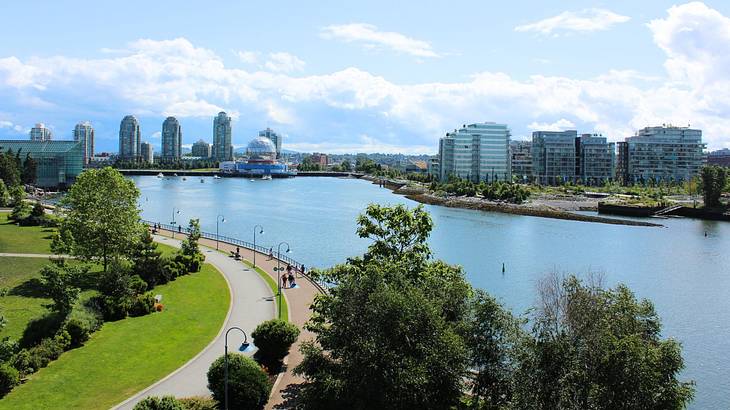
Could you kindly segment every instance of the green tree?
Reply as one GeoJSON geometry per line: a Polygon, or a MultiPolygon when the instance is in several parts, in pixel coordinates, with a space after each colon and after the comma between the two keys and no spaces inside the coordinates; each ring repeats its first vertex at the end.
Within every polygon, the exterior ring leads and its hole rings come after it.
{"type": "Polygon", "coordinates": [[[35,184],[36,180],[37,172],[37,161],[31,157],[29,153],[28,153],[23,164],[22,173],[22,182],[25,184],[35,184]]]}
{"type": "Polygon", "coordinates": [[[201,268],[204,257],[200,251],[198,242],[201,236],[201,232],[200,228],[199,219],[192,219],[189,221],[188,234],[186,239],[182,241],[180,252],[180,261],[185,265],[187,272],[198,272],[201,268]]]}
{"type": "Polygon", "coordinates": [[[717,166],[704,166],[701,172],[701,181],[703,192],[705,207],[716,207],[721,205],[720,199],[722,193],[726,186],[727,180],[727,174],[725,168],[717,166]]]}
{"type": "Polygon", "coordinates": [[[1,178],[0,181],[0,207],[6,207],[10,205],[11,203],[11,197],[10,192],[7,188],[6,184],[5,183],[1,178]]]}
{"type": "Polygon", "coordinates": [[[129,255],[139,237],[142,227],[137,206],[139,191],[131,180],[126,179],[117,170],[108,167],[101,169],[89,169],[78,176],[62,203],[67,209],[66,217],[60,226],[59,235],[54,238],[56,242],[55,249],[64,249],[69,253],[87,260],[102,258],[104,270],[107,270],[109,259],[129,255]]]}
{"type": "Polygon", "coordinates": [[[87,266],[76,264],[75,265],[62,263],[47,265],[42,268],[41,272],[43,288],[47,294],[54,302],[47,307],[65,317],[70,313],[74,305],[80,294],[80,289],[74,285],[80,277],[88,273],[89,269],[87,266]]]}
{"type": "Polygon", "coordinates": [[[352,166],[349,160],[345,159],[346,160],[343,160],[340,166],[343,172],[348,172],[352,170],[352,166]]]}
{"type": "Polygon", "coordinates": [[[374,239],[364,257],[354,259],[319,274],[334,284],[328,294],[318,296],[312,306],[313,317],[306,327],[316,335],[316,343],[308,342],[303,345],[304,360],[295,370],[306,378],[300,397],[305,408],[333,409],[338,408],[450,408],[458,403],[462,395],[462,381],[467,369],[467,351],[458,330],[464,326],[470,289],[460,269],[438,261],[429,261],[430,249],[424,244],[433,223],[421,206],[411,211],[401,205],[393,208],[370,205],[359,221],[358,235],[374,239]]]}
{"type": "Polygon", "coordinates": [[[257,358],[265,365],[271,369],[280,367],[282,361],[289,352],[291,346],[296,340],[300,333],[299,329],[295,325],[279,319],[272,319],[259,324],[251,334],[258,349],[257,354],[257,358]]]}
{"type": "MultiPolygon", "coordinates": [[[[263,408],[267,401],[272,387],[267,375],[254,360],[241,354],[228,353],[228,389],[229,409],[254,410],[263,408]]],[[[213,362],[207,373],[208,387],[213,397],[222,405],[225,396],[224,383],[225,370],[224,355],[213,362]]]]}
{"type": "Polygon", "coordinates": [[[151,397],[146,397],[134,406],[133,410],[186,410],[177,399],[173,396],[165,396],[161,397],[149,396],[151,397]]]}
{"type": "Polygon", "coordinates": [[[637,301],[632,292],[623,284],[607,290],[596,279],[586,283],[573,276],[561,278],[553,274],[539,285],[540,302],[532,320],[533,338],[526,340],[521,349],[519,364],[513,383],[515,387],[514,406],[523,409],[680,409],[685,407],[694,395],[692,382],[681,382],[676,378],[683,367],[680,345],[674,340],[660,338],[661,324],[652,304],[647,300],[637,301]]]}
{"type": "Polygon", "coordinates": [[[21,179],[20,170],[15,160],[12,150],[9,150],[4,153],[0,152],[0,177],[10,189],[11,188],[20,185],[21,179]]]}
{"type": "Polygon", "coordinates": [[[149,231],[150,230],[144,229],[140,239],[136,244],[131,257],[133,264],[132,273],[138,275],[148,284],[150,289],[162,282],[163,271],[165,262],[162,257],[162,252],[158,250],[158,245],[154,241],[149,231]]]}

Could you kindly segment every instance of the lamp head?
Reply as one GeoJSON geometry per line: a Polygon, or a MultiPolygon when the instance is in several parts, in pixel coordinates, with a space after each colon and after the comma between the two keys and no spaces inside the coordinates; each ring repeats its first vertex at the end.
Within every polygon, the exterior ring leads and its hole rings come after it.
{"type": "Polygon", "coordinates": [[[251,344],[246,341],[244,341],[241,345],[238,350],[241,352],[245,352],[249,350],[251,344]]]}
{"type": "Polygon", "coordinates": [[[264,234],[264,230],[262,228],[259,233],[260,234],[264,234]]]}
{"type": "Polygon", "coordinates": [[[289,253],[290,251],[290,249],[287,245],[286,253],[289,253]]]}
{"type": "Polygon", "coordinates": [[[224,216],[221,220],[221,222],[225,223],[226,221],[224,216]]]}

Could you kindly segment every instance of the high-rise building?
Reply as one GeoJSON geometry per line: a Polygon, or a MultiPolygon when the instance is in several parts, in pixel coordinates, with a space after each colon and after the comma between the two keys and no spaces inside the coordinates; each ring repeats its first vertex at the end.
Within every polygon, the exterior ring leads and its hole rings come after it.
{"type": "Polygon", "coordinates": [[[429,175],[436,179],[440,178],[440,170],[439,157],[438,155],[436,156],[430,157],[427,162],[427,171],[429,175]]]}
{"type": "Polygon", "coordinates": [[[532,146],[531,141],[521,140],[513,141],[510,144],[511,172],[513,177],[519,182],[525,183],[532,181],[532,155],[531,148],[532,146]]]}
{"type": "Polygon", "coordinates": [[[47,141],[52,139],[52,133],[50,129],[46,128],[43,123],[38,123],[30,130],[30,141],[47,141]]]}
{"type": "Polygon", "coordinates": [[[162,159],[168,161],[179,160],[181,156],[182,140],[182,132],[181,127],[178,121],[175,117],[170,116],[166,118],[163,123],[161,136],[162,144],[162,159]]]}
{"type": "Polygon", "coordinates": [[[276,149],[277,157],[278,159],[281,155],[282,137],[271,129],[267,127],[265,130],[259,131],[258,136],[261,137],[265,137],[271,140],[276,149]]]}
{"type": "Polygon", "coordinates": [[[705,156],[703,151],[706,146],[701,140],[702,130],[668,125],[659,126],[642,128],[635,136],[626,138],[624,142],[620,142],[618,152],[619,157],[617,161],[619,178],[626,184],[658,182],[673,182],[686,181],[698,174],[705,162],[705,156]]]}
{"type": "Polygon", "coordinates": [[[84,165],[88,165],[91,159],[94,155],[94,129],[89,121],[77,123],[74,129],[74,141],[81,143],[81,148],[83,155],[83,161],[84,165]]]}
{"type": "Polygon", "coordinates": [[[200,139],[192,145],[192,157],[208,158],[212,157],[211,156],[211,145],[204,141],[205,140],[200,139]]]}
{"type": "Polygon", "coordinates": [[[120,123],[119,140],[119,159],[138,161],[140,159],[141,151],[141,135],[139,121],[132,115],[126,115],[120,123]]]}
{"type": "Polygon", "coordinates": [[[443,181],[452,176],[475,181],[510,181],[511,177],[509,151],[510,131],[507,125],[490,122],[465,125],[460,129],[455,130],[440,139],[439,148],[440,179],[443,181]]]}
{"type": "Polygon", "coordinates": [[[578,175],[582,183],[588,185],[602,185],[606,182],[613,181],[615,177],[616,157],[616,150],[615,143],[609,143],[606,138],[596,134],[583,134],[575,140],[576,146],[576,175],[578,175]]]}
{"type": "Polygon", "coordinates": [[[212,157],[218,161],[229,161],[233,160],[232,136],[231,117],[224,112],[220,112],[214,119],[212,157]]]}
{"type": "Polygon", "coordinates": [[[534,180],[540,184],[551,185],[569,181],[576,181],[576,146],[577,130],[567,130],[565,131],[537,131],[533,132],[532,141],[532,171],[534,180]]]}
{"type": "Polygon", "coordinates": [[[154,149],[152,144],[147,142],[143,142],[140,144],[141,150],[141,160],[150,164],[154,163],[154,149]]]}
{"type": "Polygon", "coordinates": [[[4,152],[11,148],[15,153],[19,151],[32,157],[37,162],[36,179],[36,186],[47,188],[66,187],[73,183],[76,178],[83,170],[83,157],[80,142],[72,141],[55,141],[51,140],[39,141],[17,140],[0,140],[0,152],[4,152]]]}

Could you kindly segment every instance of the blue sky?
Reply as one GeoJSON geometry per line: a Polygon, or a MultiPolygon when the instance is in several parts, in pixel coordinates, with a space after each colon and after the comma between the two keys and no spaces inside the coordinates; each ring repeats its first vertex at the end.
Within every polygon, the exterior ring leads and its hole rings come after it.
{"type": "Polygon", "coordinates": [[[119,120],[128,113],[141,119],[143,138],[159,145],[159,130],[166,115],[177,115],[183,126],[184,144],[211,137],[213,116],[221,109],[234,116],[234,145],[244,146],[258,130],[269,126],[285,135],[284,148],[306,151],[435,153],[439,136],[467,122],[495,121],[509,124],[516,139],[526,137],[535,129],[577,128],[581,132],[601,132],[612,140],[620,140],[644,126],[670,123],[700,127],[711,149],[730,146],[730,2],[715,1],[684,3],[660,1],[516,1],[508,2],[425,1],[311,2],[153,2],[127,1],[113,6],[102,2],[15,2],[1,5],[0,46],[0,138],[26,138],[29,127],[42,121],[54,130],[55,138],[70,138],[74,123],[88,119],[95,125],[98,151],[116,151],[119,120]]]}

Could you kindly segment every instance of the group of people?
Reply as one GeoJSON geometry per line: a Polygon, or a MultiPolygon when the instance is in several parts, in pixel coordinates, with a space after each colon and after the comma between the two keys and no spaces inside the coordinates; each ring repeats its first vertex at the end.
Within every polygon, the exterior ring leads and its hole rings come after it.
{"type": "Polygon", "coordinates": [[[291,265],[287,265],[286,269],[287,273],[281,275],[282,285],[283,289],[287,287],[287,282],[289,282],[290,286],[288,287],[292,288],[296,287],[296,285],[294,271],[293,267],[291,265]]]}

